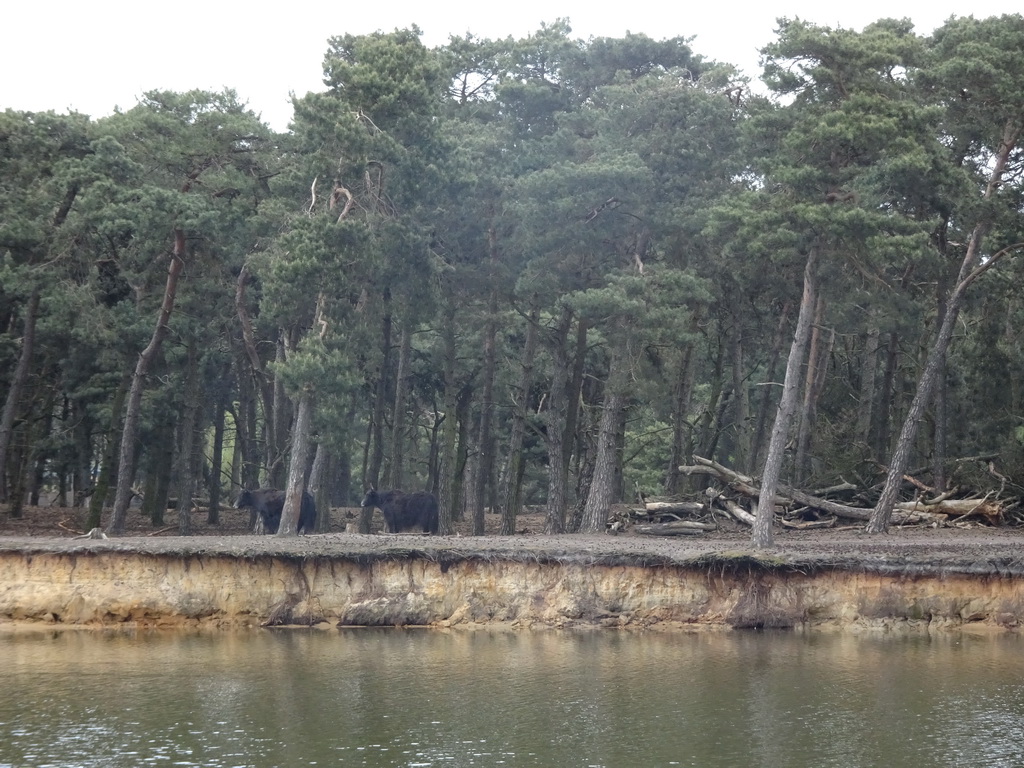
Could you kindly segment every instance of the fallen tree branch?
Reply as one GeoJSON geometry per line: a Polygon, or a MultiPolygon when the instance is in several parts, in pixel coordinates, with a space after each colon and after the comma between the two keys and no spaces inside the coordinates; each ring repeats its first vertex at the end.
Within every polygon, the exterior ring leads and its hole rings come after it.
{"type": "Polygon", "coordinates": [[[706,506],[700,502],[679,501],[675,502],[654,501],[644,502],[644,508],[641,514],[645,514],[650,516],[667,515],[676,515],[681,514],[686,515],[703,514],[706,510],[706,506]]]}
{"type": "Polygon", "coordinates": [[[94,527],[87,533],[72,538],[78,539],[93,539],[97,540],[102,539],[107,539],[108,537],[102,529],[98,527],[94,527]]]}
{"type": "MultiPolygon", "coordinates": [[[[820,510],[840,518],[869,521],[873,509],[854,507],[822,499],[779,483],[773,501],[775,505],[789,506],[794,502],[820,510]]],[[[693,456],[695,466],[680,466],[679,471],[684,474],[710,474],[717,477],[738,493],[753,498],[759,497],[760,491],[753,478],[739,473],[713,461],[699,456],[693,456]]],[[[911,503],[912,507],[908,509],[903,505],[897,505],[898,512],[893,519],[896,524],[927,523],[944,524],[947,518],[945,514],[935,514],[935,510],[925,511],[921,503],[911,503]]]]}
{"type": "Polygon", "coordinates": [[[815,489],[812,493],[816,496],[824,496],[830,493],[836,493],[859,490],[859,487],[847,481],[843,481],[842,483],[821,489],[815,489]]]}
{"type": "Polygon", "coordinates": [[[736,520],[752,527],[754,523],[754,515],[746,510],[736,502],[730,499],[724,498],[720,498],[720,502],[728,513],[736,520]]]}
{"type": "Polygon", "coordinates": [[[82,535],[85,532],[78,530],[69,527],[64,523],[67,521],[58,521],[58,527],[70,533],[82,535]]]}
{"type": "Polygon", "coordinates": [[[938,499],[896,503],[894,509],[909,513],[921,510],[946,516],[955,517],[957,521],[967,517],[983,517],[991,523],[996,525],[1002,518],[1003,512],[1002,505],[997,502],[989,501],[990,493],[981,499],[950,499],[939,497],[938,499]]]}
{"type": "Polygon", "coordinates": [[[802,530],[826,528],[834,528],[837,520],[836,516],[821,520],[796,522],[784,519],[780,519],[779,521],[783,527],[798,530],[802,530]]]}
{"type": "Polygon", "coordinates": [[[690,535],[701,535],[708,531],[716,530],[718,526],[690,521],[679,521],[670,523],[635,525],[632,530],[635,534],[663,536],[690,535]]]}

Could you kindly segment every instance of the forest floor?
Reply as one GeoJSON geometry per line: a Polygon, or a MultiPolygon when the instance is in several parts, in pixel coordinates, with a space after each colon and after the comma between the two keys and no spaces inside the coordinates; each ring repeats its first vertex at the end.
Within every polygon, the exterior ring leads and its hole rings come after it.
{"type": "MultiPolygon", "coordinates": [[[[359,508],[333,508],[330,534],[283,538],[251,535],[248,512],[226,507],[218,525],[207,525],[205,511],[193,512],[191,537],[177,536],[177,512],[168,509],[164,525],[155,527],[136,510],[129,511],[126,535],[103,542],[104,548],[149,552],[277,552],[310,555],[377,553],[420,550],[463,556],[530,558],[551,557],[624,558],[640,562],[685,561],[712,555],[751,553],[749,528],[720,519],[720,529],[695,536],[646,536],[627,530],[616,535],[544,535],[544,514],[526,514],[517,518],[516,536],[500,536],[500,516],[485,515],[485,536],[472,536],[472,521],[458,521],[454,537],[430,537],[419,534],[365,535],[343,533],[346,523],[357,520],[359,508]]],[[[774,552],[790,562],[825,562],[881,569],[901,563],[933,570],[945,568],[979,574],[1024,574],[1024,527],[972,524],[967,527],[894,526],[887,535],[871,536],[864,533],[862,525],[842,525],[832,529],[794,530],[776,527],[774,552]]],[[[11,518],[0,505],[0,549],[77,548],[100,543],[77,539],[83,532],[84,510],[54,507],[26,507],[22,518],[11,518]]],[[[378,534],[382,523],[379,510],[374,517],[374,531],[378,534]]]]}
{"type": "MultiPolygon", "coordinates": [[[[0,536],[65,537],[84,534],[85,509],[53,506],[24,507],[20,518],[11,518],[5,505],[0,505],[0,536]]],[[[226,507],[219,511],[219,524],[208,525],[206,509],[194,510],[191,516],[192,536],[230,536],[251,534],[249,511],[226,507]]],[[[178,519],[176,509],[167,509],[163,525],[155,526],[134,507],[127,515],[125,535],[135,537],[145,536],[166,537],[178,535],[178,519]]],[[[357,508],[336,507],[331,509],[331,533],[344,532],[347,523],[357,522],[361,510],[357,508]]],[[[524,535],[544,532],[544,514],[521,515],[517,521],[517,531],[524,535]]],[[[485,536],[498,535],[501,525],[500,516],[487,514],[485,518],[485,536]]],[[[457,535],[469,537],[472,533],[472,520],[463,520],[456,523],[457,535]]],[[[374,533],[380,532],[383,522],[380,511],[375,509],[373,525],[374,533]]],[[[102,525],[106,527],[109,511],[104,511],[102,525]]]]}

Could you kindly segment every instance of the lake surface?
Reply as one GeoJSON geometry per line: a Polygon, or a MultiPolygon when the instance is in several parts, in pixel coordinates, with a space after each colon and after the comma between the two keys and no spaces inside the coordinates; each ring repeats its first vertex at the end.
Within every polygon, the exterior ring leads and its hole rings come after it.
{"type": "Polygon", "coordinates": [[[776,633],[716,633],[536,632],[349,629],[340,631],[284,630],[208,634],[78,631],[0,633],[0,767],[151,766],[543,766],[548,767],[761,766],[765,767],[1024,766],[1024,639],[1015,635],[911,637],[776,633]]]}

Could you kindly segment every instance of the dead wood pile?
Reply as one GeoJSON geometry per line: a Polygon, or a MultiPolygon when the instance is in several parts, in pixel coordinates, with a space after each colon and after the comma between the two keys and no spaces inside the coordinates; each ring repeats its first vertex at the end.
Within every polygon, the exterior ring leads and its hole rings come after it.
{"type": "MultiPolygon", "coordinates": [[[[612,528],[631,526],[634,533],[649,535],[692,535],[717,528],[717,521],[724,517],[752,526],[760,490],[756,480],[709,459],[694,455],[694,464],[680,467],[680,472],[687,475],[705,475],[716,479],[716,485],[706,488],[703,501],[660,501],[641,499],[641,505],[630,506],[612,528]]],[[[953,491],[939,494],[909,475],[905,480],[918,491],[915,499],[897,503],[892,518],[892,525],[966,526],[974,524],[1001,525],[1008,507],[998,494],[989,493],[979,498],[952,498],[953,491]]],[[[809,492],[779,484],[774,501],[777,522],[786,528],[800,529],[837,527],[843,520],[855,525],[866,523],[873,510],[869,507],[854,506],[831,500],[826,496],[859,491],[853,484],[845,483],[828,488],[809,492]]]]}

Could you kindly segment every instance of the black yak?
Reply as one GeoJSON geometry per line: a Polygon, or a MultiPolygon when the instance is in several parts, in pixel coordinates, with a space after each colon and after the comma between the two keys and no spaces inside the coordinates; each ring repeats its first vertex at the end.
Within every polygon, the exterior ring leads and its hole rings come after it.
{"type": "Polygon", "coordinates": [[[437,498],[431,493],[423,491],[408,493],[399,490],[379,491],[371,488],[366,494],[361,503],[362,507],[377,507],[381,509],[385,522],[385,533],[396,533],[418,529],[425,533],[437,534],[439,525],[439,508],[437,498]]]}
{"type": "MultiPolygon", "coordinates": [[[[270,488],[249,491],[245,489],[239,496],[235,504],[235,508],[251,508],[255,510],[263,522],[264,532],[269,533],[276,533],[279,528],[285,499],[285,492],[270,488]]],[[[316,511],[314,499],[308,492],[304,492],[301,505],[297,529],[297,533],[312,533],[316,519],[316,511]]]]}

